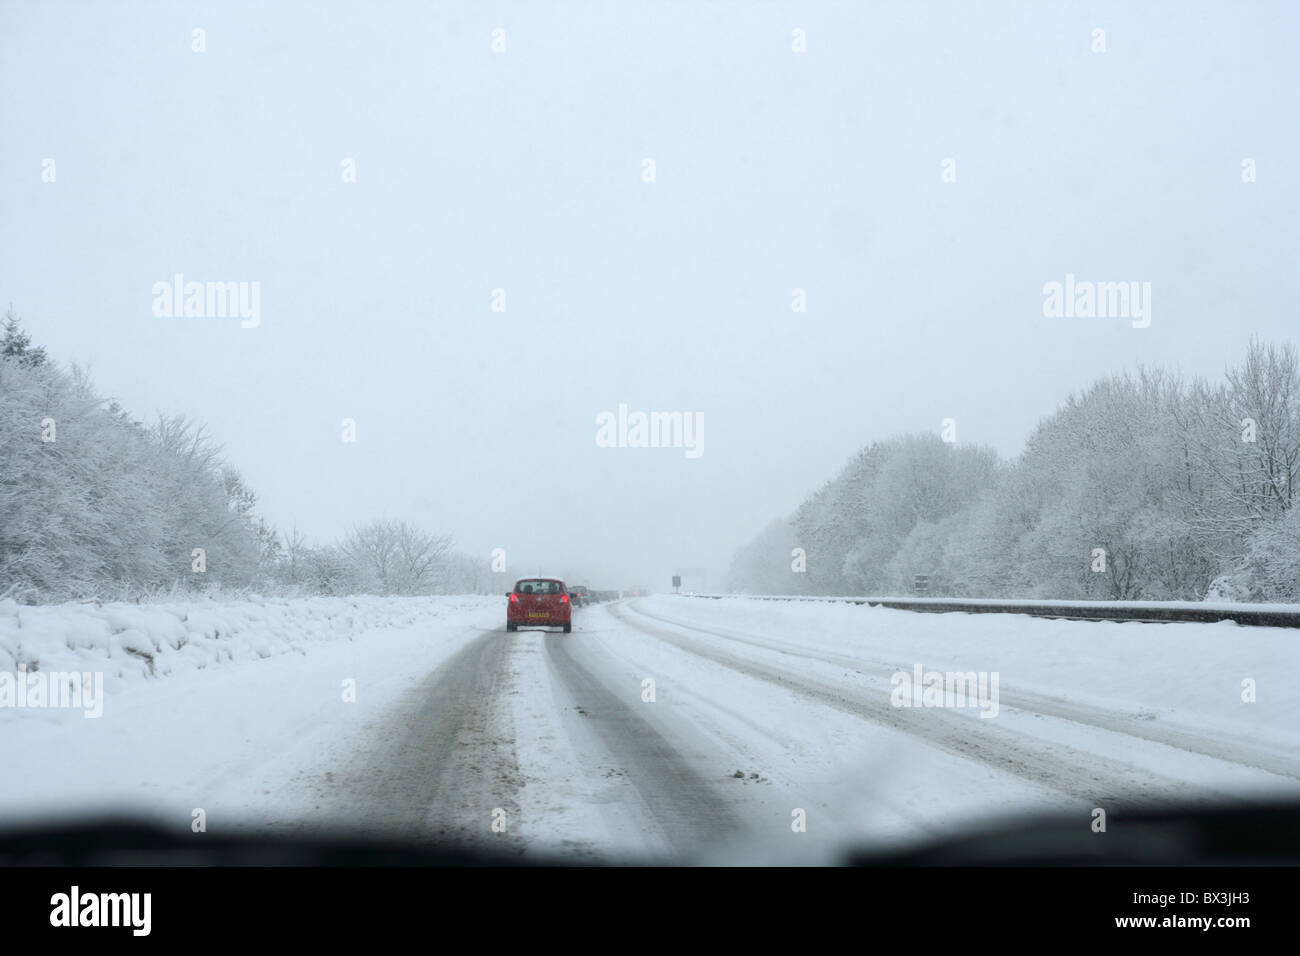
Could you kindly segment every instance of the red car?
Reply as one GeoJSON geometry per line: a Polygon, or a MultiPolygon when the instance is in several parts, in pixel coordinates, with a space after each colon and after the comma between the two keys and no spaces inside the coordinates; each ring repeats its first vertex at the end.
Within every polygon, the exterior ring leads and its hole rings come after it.
{"type": "Polygon", "coordinates": [[[572,633],[572,603],[564,582],[558,579],[540,578],[527,578],[518,580],[513,591],[508,594],[509,602],[507,606],[507,631],[512,632],[523,626],[562,626],[564,633],[572,633]]]}

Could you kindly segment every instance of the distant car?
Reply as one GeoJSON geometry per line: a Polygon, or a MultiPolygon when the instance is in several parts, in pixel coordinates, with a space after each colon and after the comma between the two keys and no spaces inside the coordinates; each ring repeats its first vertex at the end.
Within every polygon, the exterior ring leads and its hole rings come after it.
{"type": "Polygon", "coordinates": [[[588,586],[578,585],[574,585],[568,589],[571,598],[574,606],[581,607],[586,606],[590,601],[588,586]]]}
{"type": "Polygon", "coordinates": [[[513,591],[508,593],[509,602],[507,606],[507,632],[517,631],[520,626],[562,626],[564,633],[572,633],[572,601],[563,580],[552,578],[525,578],[517,581],[513,591]]]}

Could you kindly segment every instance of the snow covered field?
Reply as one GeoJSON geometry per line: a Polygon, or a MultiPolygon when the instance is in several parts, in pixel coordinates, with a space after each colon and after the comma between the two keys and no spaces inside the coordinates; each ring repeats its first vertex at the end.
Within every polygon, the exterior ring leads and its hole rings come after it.
{"type": "Polygon", "coordinates": [[[892,842],[959,832],[976,820],[1036,810],[1078,812],[1085,827],[1093,806],[1115,811],[1154,802],[1300,794],[1300,697],[1293,682],[1300,658],[1294,631],[1201,624],[1108,624],[993,615],[921,614],[859,606],[657,596],[578,610],[573,634],[505,630],[501,597],[312,599],[181,606],[0,607],[0,670],[104,671],[103,716],[43,707],[0,708],[0,817],[8,821],[57,812],[124,809],[182,828],[202,808],[209,833],[233,827],[308,832],[338,825],[479,842],[522,854],[561,853],[581,859],[648,856],[803,859],[866,841],[892,842]],[[996,674],[996,706],[899,707],[897,675],[916,671],[996,674]],[[1243,681],[1253,681],[1255,702],[1243,702],[1243,681]]]}

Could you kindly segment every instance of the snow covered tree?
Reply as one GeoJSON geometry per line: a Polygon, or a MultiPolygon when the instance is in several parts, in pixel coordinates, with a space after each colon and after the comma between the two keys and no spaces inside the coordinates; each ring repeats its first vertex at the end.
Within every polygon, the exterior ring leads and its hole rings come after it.
{"type": "Polygon", "coordinates": [[[182,584],[191,587],[246,587],[259,582],[259,519],[251,512],[252,495],[237,482],[228,486],[219,454],[198,429],[179,419],[164,419],[150,429],[131,419],[120,407],[97,396],[87,376],[75,367],[64,371],[35,349],[10,317],[0,351],[0,594],[28,601],[54,601],[106,595],[137,595],[182,584]],[[196,573],[192,556],[196,548],[206,553],[206,567],[196,573]]]}
{"type": "MultiPolygon", "coordinates": [[[[795,541],[808,549],[807,589],[811,594],[907,592],[918,573],[930,577],[932,594],[1080,599],[1197,599],[1208,592],[1280,597],[1295,592],[1300,541],[1294,533],[1300,462],[1300,363],[1292,346],[1253,342],[1242,364],[1228,368],[1223,383],[1187,382],[1161,368],[1143,368],[1102,378],[1068,399],[1039,423],[1016,460],[1000,465],[990,451],[943,444],[935,435],[902,436],[871,444],[798,508],[791,522],[795,541]]],[[[756,590],[772,589],[757,564],[761,537],[735,554],[732,578],[756,590]]]]}
{"type": "Polygon", "coordinates": [[[452,545],[451,536],[429,533],[404,521],[392,519],[379,519],[352,530],[340,548],[353,565],[358,579],[368,591],[378,594],[422,594],[435,593],[443,582],[447,569],[445,563],[452,545]]]}
{"type": "Polygon", "coordinates": [[[44,348],[31,348],[30,336],[23,332],[18,318],[11,305],[5,313],[3,332],[0,336],[0,356],[16,361],[21,365],[29,368],[46,364],[47,358],[44,348]]]}

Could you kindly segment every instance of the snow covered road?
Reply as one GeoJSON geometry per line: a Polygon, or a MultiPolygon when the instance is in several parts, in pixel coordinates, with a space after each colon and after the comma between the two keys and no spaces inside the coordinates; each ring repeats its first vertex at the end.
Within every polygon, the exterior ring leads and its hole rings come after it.
{"type": "Polygon", "coordinates": [[[38,812],[125,807],[183,827],[203,807],[209,831],[231,827],[311,833],[337,826],[483,844],[511,853],[594,859],[820,859],[835,849],[964,832],[974,821],[1040,810],[1077,812],[1084,827],[1095,807],[1114,813],[1157,802],[1300,795],[1300,697],[1292,685],[1300,655],[1291,631],[1202,624],[1110,624],[982,615],[920,615],[880,608],[657,596],[580,609],[572,634],[526,630],[508,635],[495,598],[409,609],[396,626],[294,647],[295,652],[112,685],[101,719],[50,710],[0,710],[0,746],[8,765],[25,768],[0,780],[0,809],[9,820],[38,812]],[[896,676],[917,670],[997,673],[997,707],[897,707],[896,676]],[[356,701],[341,700],[339,687],[353,680],[356,701]],[[1256,700],[1243,702],[1242,680],[1254,682],[1256,700]]]}

